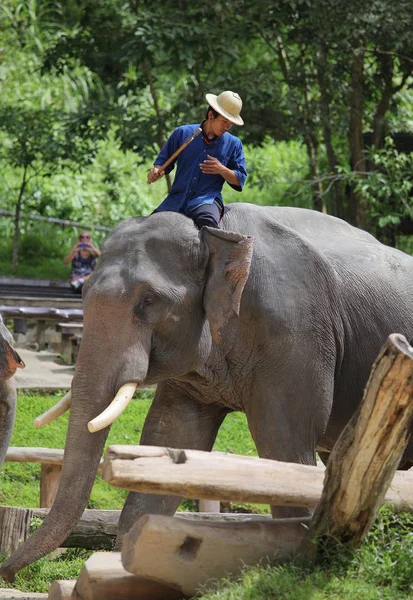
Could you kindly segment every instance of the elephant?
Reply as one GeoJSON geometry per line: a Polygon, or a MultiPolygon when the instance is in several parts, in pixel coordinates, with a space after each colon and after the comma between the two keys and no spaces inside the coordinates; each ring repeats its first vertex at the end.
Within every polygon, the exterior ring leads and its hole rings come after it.
{"type": "MultiPolygon", "coordinates": [[[[413,339],[413,257],[378,242],[373,236],[337,218],[307,209],[288,207],[266,207],[243,203],[228,204],[219,229],[205,227],[198,231],[190,218],[175,212],[154,213],[148,217],[134,217],[119,224],[105,240],[99,265],[83,289],[84,331],[71,389],[70,414],[62,475],[54,505],[40,528],[0,568],[0,575],[12,582],[17,571],[57,548],[69,534],[85,509],[111,423],[118,412],[112,400],[118,390],[130,385],[129,398],[137,385],[158,384],[142,432],[140,444],[210,451],[225,416],[232,411],[244,411],[259,457],[315,466],[317,448],[328,453],[361,401],[373,361],[390,333],[397,332],[413,339]]],[[[120,519],[116,550],[124,535],[142,513],[174,514],[181,498],[129,492],[120,519]]],[[[273,517],[304,516],[306,508],[272,507],[273,517]]],[[[413,460],[413,442],[409,443],[402,462],[413,460]]]]}
{"type": "Polygon", "coordinates": [[[12,378],[15,373],[17,368],[24,368],[24,363],[16,351],[11,346],[13,339],[11,334],[4,324],[0,314],[0,467],[2,466],[9,444],[13,431],[15,418],[17,397],[15,383],[12,378]]]}

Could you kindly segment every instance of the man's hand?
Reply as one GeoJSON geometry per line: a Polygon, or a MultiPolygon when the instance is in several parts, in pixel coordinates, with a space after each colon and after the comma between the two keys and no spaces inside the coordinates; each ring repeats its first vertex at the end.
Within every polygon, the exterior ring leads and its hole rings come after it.
{"type": "Polygon", "coordinates": [[[153,166],[151,169],[148,173],[147,178],[147,183],[150,184],[158,180],[164,176],[164,171],[160,171],[160,167],[153,166]]]}
{"type": "Polygon", "coordinates": [[[225,168],[222,164],[217,158],[207,155],[208,158],[203,161],[200,165],[201,171],[205,174],[222,174],[225,168]]]}

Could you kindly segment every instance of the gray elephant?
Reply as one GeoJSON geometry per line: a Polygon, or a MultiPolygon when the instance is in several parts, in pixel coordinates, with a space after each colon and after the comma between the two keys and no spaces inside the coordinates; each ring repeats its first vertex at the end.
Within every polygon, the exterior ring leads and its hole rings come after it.
{"type": "MultiPolygon", "coordinates": [[[[70,415],[62,476],[56,500],[42,527],[4,564],[0,574],[11,582],[17,571],[55,549],[67,537],[81,515],[88,500],[111,421],[115,418],[119,402],[110,403],[120,387],[124,405],[137,384],[159,384],[142,432],[141,443],[146,444],[210,451],[224,417],[231,411],[244,411],[260,457],[312,465],[316,464],[316,447],[328,452],[360,402],[370,368],[387,336],[394,331],[413,338],[413,258],[377,242],[372,236],[336,218],[305,209],[255,206],[241,203],[229,205],[220,230],[208,228],[198,231],[190,219],[176,213],[158,213],[146,218],[132,218],[120,224],[105,241],[99,265],[83,290],[84,333],[72,386],[70,415]]],[[[180,498],[130,493],[121,515],[117,547],[125,533],[142,513],[174,514],[180,498]]],[[[273,508],[273,516],[297,516],[303,509],[273,508]]],[[[411,442],[403,460],[413,459],[411,442]]]]}
{"type": "Polygon", "coordinates": [[[23,368],[24,364],[17,352],[11,346],[13,340],[11,334],[5,326],[0,314],[0,468],[4,460],[12,434],[14,425],[16,408],[16,390],[14,381],[12,378],[15,373],[17,368],[23,368]]]}

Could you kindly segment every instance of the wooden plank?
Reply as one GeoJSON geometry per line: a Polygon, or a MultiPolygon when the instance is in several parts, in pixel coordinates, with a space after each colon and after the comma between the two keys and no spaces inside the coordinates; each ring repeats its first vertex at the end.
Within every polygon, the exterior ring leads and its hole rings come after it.
{"type": "Polygon", "coordinates": [[[143,515],[124,537],[122,551],[122,562],[126,570],[140,576],[180,589],[185,595],[192,596],[208,581],[239,573],[245,565],[254,565],[266,559],[272,563],[276,563],[292,557],[296,552],[306,533],[303,520],[293,519],[263,522],[236,522],[232,523],[212,522],[189,522],[182,519],[160,515],[143,515]]]}
{"type": "Polygon", "coordinates": [[[37,447],[9,447],[6,456],[6,461],[19,462],[31,462],[46,463],[58,465],[62,465],[63,461],[64,449],[57,449],[37,447]]]}
{"type": "MultiPolygon", "coordinates": [[[[9,447],[6,454],[5,461],[14,462],[25,462],[46,463],[54,465],[63,465],[64,449],[57,449],[38,447],[9,447]]],[[[100,472],[103,464],[103,459],[101,459],[99,469],[98,467],[98,472],[100,472]]]]}
{"type": "MultiPolygon", "coordinates": [[[[314,515],[308,539],[317,538],[322,540],[323,545],[340,542],[352,547],[359,546],[369,530],[391,482],[396,489],[398,476],[395,472],[408,441],[410,424],[413,416],[413,349],[402,335],[392,334],[382,349],[373,367],[362,404],[348,424],[336,444],[327,465],[325,484],[320,503],[314,515]]],[[[410,501],[413,487],[413,479],[411,473],[404,473],[410,479],[410,501]]],[[[316,552],[316,545],[309,543],[308,548],[310,552],[316,552]]]]}
{"type": "Polygon", "coordinates": [[[92,555],[87,561],[76,583],[75,590],[81,600],[179,600],[183,597],[179,592],[159,583],[149,581],[126,572],[122,565],[120,553],[114,552],[106,553],[100,552],[92,555]]]}
{"type": "MultiPolygon", "coordinates": [[[[323,489],[324,469],[320,467],[301,465],[251,457],[215,452],[211,453],[192,450],[179,450],[148,446],[139,446],[115,445],[108,448],[105,456],[102,473],[104,480],[116,487],[143,492],[177,495],[194,499],[201,498],[226,501],[238,501],[279,505],[313,507],[318,504],[323,489]]],[[[394,477],[391,486],[385,496],[385,501],[394,505],[397,510],[413,511],[413,472],[397,472],[394,477]]]]}

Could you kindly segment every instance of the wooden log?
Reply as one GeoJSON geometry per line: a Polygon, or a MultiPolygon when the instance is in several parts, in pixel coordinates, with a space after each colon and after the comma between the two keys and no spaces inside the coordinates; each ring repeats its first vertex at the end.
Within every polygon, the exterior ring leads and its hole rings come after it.
{"type": "Polygon", "coordinates": [[[50,508],[52,506],[56,496],[59,484],[62,467],[55,464],[43,463],[41,465],[40,488],[40,507],[50,508]]]}
{"type": "Polygon", "coordinates": [[[80,600],[179,600],[183,597],[179,592],[162,584],[141,578],[126,572],[122,565],[120,553],[115,552],[105,553],[100,552],[94,554],[87,560],[75,586],[75,591],[80,600]]]}
{"type": "MultiPolygon", "coordinates": [[[[325,483],[320,503],[313,517],[307,541],[307,550],[310,554],[316,551],[317,546],[308,541],[313,538],[321,538],[324,544],[339,541],[353,547],[359,546],[370,528],[391,482],[393,488],[399,477],[394,475],[407,443],[409,426],[413,415],[413,350],[404,336],[392,333],[383,347],[373,367],[361,405],[346,427],[336,444],[327,465],[325,483]]],[[[402,474],[413,489],[411,474],[406,472],[402,474]]]]}
{"type": "Polygon", "coordinates": [[[63,461],[64,449],[57,449],[38,447],[9,447],[6,456],[5,460],[11,462],[27,462],[46,463],[58,465],[62,465],[63,461]]]}
{"type": "MultiPolygon", "coordinates": [[[[320,500],[323,487],[324,469],[320,467],[281,462],[264,459],[215,452],[211,453],[191,450],[179,450],[147,446],[125,446],[109,446],[106,453],[103,466],[103,478],[113,486],[136,491],[176,495],[194,499],[201,498],[226,501],[237,501],[283,505],[315,507],[320,500]]],[[[386,494],[385,501],[394,505],[397,510],[413,511],[413,472],[399,472],[394,476],[391,487],[386,494]]]]}
{"type": "MultiPolygon", "coordinates": [[[[114,547],[121,510],[107,510],[87,509],[66,540],[62,543],[62,547],[69,548],[82,548],[90,550],[110,550],[114,547]]],[[[49,512],[48,508],[19,508],[4,506],[0,508],[0,551],[10,553],[29,537],[31,519],[43,521],[49,512]]],[[[243,520],[266,521],[271,519],[270,515],[265,515],[226,513],[189,513],[181,512],[176,515],[191,521],[208,521],[212,520],[229,521],[243,520]]]]}
{"type": "Polygon", "coordinates": [[[48,600],[78,600],[79,596],[74,592],[74,589],[76,584],[76,580],[55,580],[51,585],[49,589],[48,596],[48,600]]]}
{"type": "Polygon", "coordinates": [[[267,503],[271,500],[274,504],[298,506],[315,506],[321,494],[324,472],[321,468],[217,452],[212,453],[194,450],[179,450],[148,446],[139,446],[115,445],[108,448],[105,455],[102,473],[104,479],[113,486],[136,491],[177,495],[195,499],[200,498],[211,500],[236,501],[267,503]]]}
{"type": "Polygon", "coordinates": [[[13,553],[22,542],[26,539],[30,526],[30,524],[33,514],[32,510],[23,508],[15,507],[0,507],[0,552],[4,552],[9,555],[13,553]]]}
{"type": "Polygon", "coordinates": [[[259,523],[249,522],[224,523],[220,522],[189,522],[182,519],[160,515],[143,515],[124,537],[122,551],[122,562],[126,570],[140,576],[160,582],[180,590],[186,595],[191,596],[195,594],[201,585],[205,585],[209,580],[237,574],[246,565],[256,564],[265,559],[273,563],[293,557],[306,533],[303,520],[293,519],[263,522],[259,523]]]}

